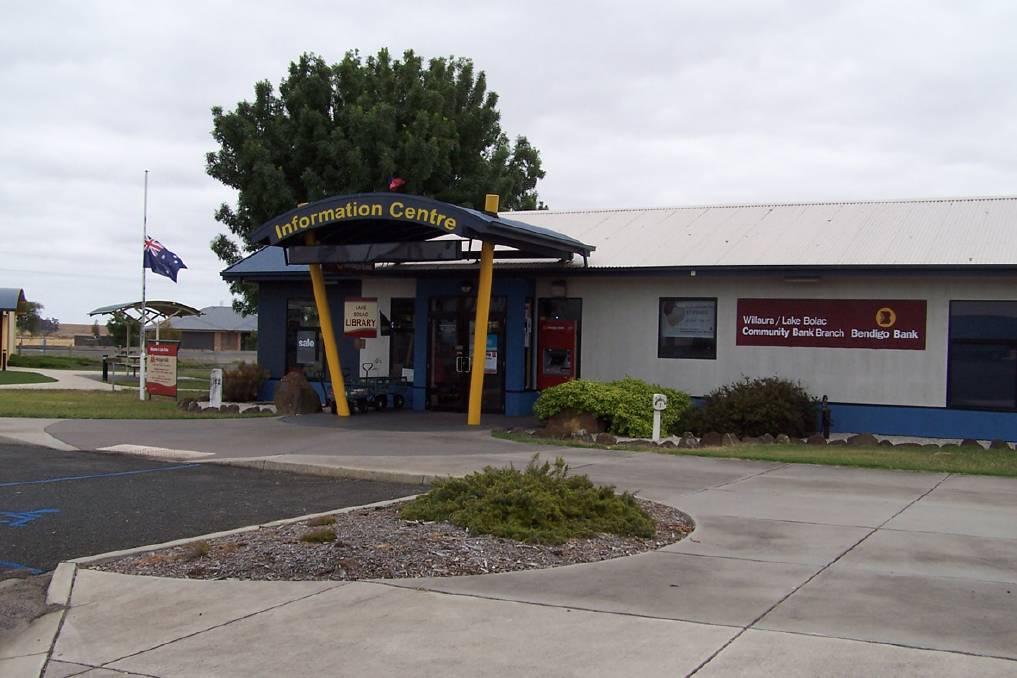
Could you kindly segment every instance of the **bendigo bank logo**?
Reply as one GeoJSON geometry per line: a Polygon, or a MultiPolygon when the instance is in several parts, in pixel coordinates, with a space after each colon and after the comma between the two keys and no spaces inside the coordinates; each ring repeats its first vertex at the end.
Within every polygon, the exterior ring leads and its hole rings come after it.
{"type": "Polygon", "coordinates": [[[876,324],[881,328],[892,328],[896,323],[897,317],[895,311],[891,308],[887,307],[883,307],[876,312],[875,319],[876,324]]]}

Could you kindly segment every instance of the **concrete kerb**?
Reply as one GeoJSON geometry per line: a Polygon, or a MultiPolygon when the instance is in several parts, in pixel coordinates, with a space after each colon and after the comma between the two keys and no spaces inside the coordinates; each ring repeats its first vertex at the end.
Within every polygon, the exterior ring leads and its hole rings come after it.
{"type": "Polygon", "coordinates": [[[278,471],[337,478],[424,485],[430,484],[435,481],[452,477],[462,477],[463,474],[434,474],[364,468],[347,466],[336,466],[284,461],[270,458],[237,458],[196,460],[194,463],[223,465],[269,471],[278,471]]]}
{"type": "Polygon", "coordinates": [[[75,566],[92,565],[131,556],[181,546],[202,541],[206,541],[233,535],[256,531],[265,528],[273,528],[309,520],[320,517],[337,515],[368,508],[380,508],[411,500],[420,495],[409,495],[409,496],[350,507],[305,515],[222,531],[155,544],[153,544],[73,559],[60,564],[60,566],[67,564],[75,566]]]}

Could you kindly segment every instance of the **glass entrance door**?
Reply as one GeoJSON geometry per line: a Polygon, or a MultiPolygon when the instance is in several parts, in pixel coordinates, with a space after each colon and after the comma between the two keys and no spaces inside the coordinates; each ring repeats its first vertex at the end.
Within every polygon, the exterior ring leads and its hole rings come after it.
{"type": "MultiPolygon", "coordinates": [[[[473,361],[473,329],[475,321],[475,299],[460,297],[437,297],[431,299],[429,316],[428,405],[430,409],[465,412],[468,405],[470,378],[473,361]]],[[[506,301],[504,297],[493,297],[489,319],[487,347],[483,356],[485,374],[482,407],[485,412],[504,412],[505,312],[506,301]]]]}

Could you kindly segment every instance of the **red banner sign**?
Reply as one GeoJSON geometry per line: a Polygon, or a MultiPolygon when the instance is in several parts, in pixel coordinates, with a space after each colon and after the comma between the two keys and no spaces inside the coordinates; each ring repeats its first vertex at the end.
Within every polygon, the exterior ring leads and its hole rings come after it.
{"type": "Polygon", "coordinates": [[[924,350],[926,343],[926,300],[776,299],[739,299],[737,306],[737,346],[769,346],[924,350]]]}
{"type": "Polygon", "coordinates": [[[146,389],[149,394],[177,397],[177,357],[179,344],[175,343],[166,343],[148,342],[146,350],[146,389]]]}

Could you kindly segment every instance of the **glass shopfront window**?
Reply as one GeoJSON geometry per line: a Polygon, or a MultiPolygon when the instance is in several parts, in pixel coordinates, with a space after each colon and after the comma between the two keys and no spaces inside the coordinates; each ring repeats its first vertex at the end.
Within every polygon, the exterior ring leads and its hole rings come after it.
{"type": "Polygon", "coordinates": [[[290,299],[287,304],[286,349],[286,373],[298,370],[302,371],[309,381],[321,380],[323,376],[323,349],[321,340],[320,325],[316,306],[312,299],[290,299]]]}
{"type": "Polygon", "coordinates": [[[659,298],[658,345],[658,358],[716,359],[716,298],[659,298]]]}
{"type": "Polygon", "coordinates": [[[414,313],[415,299],[411,298],[391,298],[390,316],[388,320],[390,341],[389,346],[389,378],[397,380],[403,379],[405,374],[408,381],[412,381],[411,373],[414,368],[414,313]]]}
{"type": "Polygon", "coordinates": [[[1017,301],[953,301],[950,306],[950,336],[948,378],[948,406],[958,407],[1012,410],[1017,409],[1017,301]]]}

